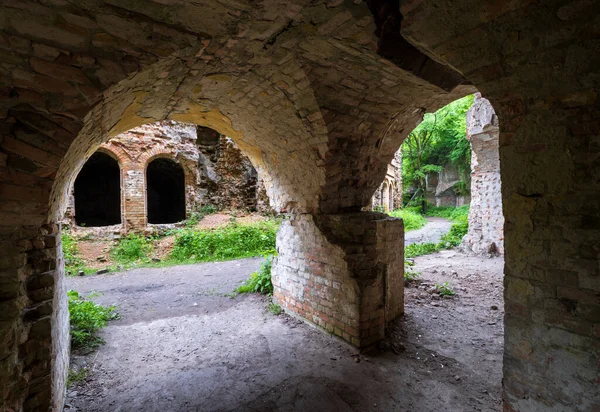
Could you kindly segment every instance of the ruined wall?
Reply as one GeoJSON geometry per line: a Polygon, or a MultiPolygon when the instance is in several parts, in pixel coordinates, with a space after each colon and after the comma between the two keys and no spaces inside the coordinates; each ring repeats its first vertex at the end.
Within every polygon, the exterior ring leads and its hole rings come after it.
{"type": "Polygon", "coordinates": [[[287,311],[301,316],[331,333],[359,347],[366,347],[384,338],[385,326],[403,313],[404,289],[404,262],[403,258],[404,230],[402,221],[380,213],[363,212],[337,215],[293,215],[290,220],[284,221],[277,235],[278,254],[273,265],[274,300],[287,311]]]}
{"type": "MultiPolygon", "coordinates": [[[[211,129],[203,128],[187,123],[171,121],[165,121],[135,128],[116,137],[101,145],[99,151],[109,154],[117,160],[121,169],[121,202],[122,224],[109,226],[95,232],[109,233],[115,231],[143,230],[148,226],[147,205],[146,168],[154,158],[168,158],[174,160],[183,167],[185,179],[185,201],[187,214],[197,210],[203,205],[212,205],[219,209],[239,209],[269,211],[269,204],[264,187],[259,186],[257,173],[247,157],[242,153],[232,140],[211,129]]],[[[74,225],[75,214],[74,210],[75,196],[71,188],[65,220],[74,225]]]]}
{"type": "Polygon", "coordinates": [[[386,175],[383,181],[373,195],[370,204],[372,210],[379,210],[388,212],[400,208],[402,204],[402,154],[400,149],[394,155],[394,157],[387,167],[386,175]]]}
{"type": "Polygon", "coordinates": [[[471,168],[471,204],[469,216],[469,230],[463,241],[463,246],[478,254],[504,254],[504,218],[502,206],[501,184],[499,150],[499,138],[500,132],[497,117],[489,101],[477,93],[472,106],[467,113],[467,138],[470,142],[472,151],[471,168]]]}
{"type": "Polygon", "coordinates": [[[428,197],[428,201],[438,207],[443,206],[459,207],[470,203],[470,196],[468,195],[457,192],[456,185],[461,182],[466,182],[467,188],[470,186],[471,180],[468,172],[461,170],[457,167],[451,164],[446,164],[437,175],[437,184],[433,187],[434,191],[430,192],[428,197]]]}
{"type": "MultiPolygon", "coordinates": [[[[214,143],[206,141],[198,143],[199,151],[199,178],[198,182],[199,200],[202,204],[211,204],[220,209],[244,209],[253,211],[257,210],[257,204],[261,195],[259,192],[258,175],[250,161],[239,149],[231,139],[220,134],[214,143]]],[[[264,188],[259,189],[264,193],[264,188]]]]}

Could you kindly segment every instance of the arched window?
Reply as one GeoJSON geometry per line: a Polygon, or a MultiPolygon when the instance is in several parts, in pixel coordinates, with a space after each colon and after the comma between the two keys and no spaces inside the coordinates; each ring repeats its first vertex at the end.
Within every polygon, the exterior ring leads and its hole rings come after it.
{"type": "Polygon", "coordinates": [[[147,203],[148,223],[173,223],[181,221],[185,219],[185,181],[183,168],[176,162],[172,160],[163,158],[159,158],[152,161],[148,164],[146,175],[147,193],[147,203]]]}
{"type": "Polygon", "coordinates": [[[76,224],[83,226],[107,226],[121,223],[121,211],[120,168],[118,162],[110,156],[101,152],[96,152],[87,161],[79,173],[74,183],[75,217],[76,224]]]}

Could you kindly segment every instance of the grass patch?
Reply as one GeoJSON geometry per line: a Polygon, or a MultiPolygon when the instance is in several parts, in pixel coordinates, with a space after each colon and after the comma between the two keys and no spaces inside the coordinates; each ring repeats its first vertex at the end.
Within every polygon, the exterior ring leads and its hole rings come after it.
{"type": "Polygon", "coordinates": [[[282,312],[281,306],[275,303],[271,302],[269,305],[269,312],[277,316],[281,314],[282,312]]]}
{"type": "Polygon", "coordinates": [[[405,231],[409,231],[419,229],[423,227],[427,222],[426,218],[419,213],[415,210],[407,208],[403,209],[399,209],[395,210],[388,215],[399,218],[403,219],[405,231]]]}
{"type": "Polygon", "coordinates": [[[74,384],[80,382],[84,381],[87,377],[88,369],[84,368],[81,368],[77,370],[73,368],[70,368],[68,373],[67,382],[67,387],[69,387],[74,384]]]}
{"type": "Polygon", "coordinates": [[[275,241],[276,233],[280,224],[280,220],[269,220],[263,222],[245,225],[231,223],[223,228],[209,229],[204,230],[184,229],[177,233],[174,247],[169,259],[179,262],[200,262],[226,260],[258,256],[269,252],[275,249],[275,241]]]}
{"type": "Polygon", "coordinates": [[[428,254],[458,246],[461,244],[463,237],[468,233],[468,223],[469,205],[457,208],[451,207],[430,207],[427,214],[429,216],[441,217],[452,220],[454,222],[448,233],[444,234],[441,238],[440,242],[436,243],[427,242],[425,243],[418,243],[407,245],[405,249],[405,258],[411,258],[428,254]]]}
{"type": "Polygon", "coordinates": [[[61,236],[62,242],[62,246],[63,254],[65,265],[65,270],[67,274],[76,275],[79,270],[85,270],[83,261],[79,255],[79,250],[77,244],[77,238],[71,234],[68,230],[64,230],[61,236]]]}
{"type": "Polygon", "coordinates": [[[116,247],[110,252],[116,262],[124,264],[128,264],[147,258],[152,249],[152,244],[151,240],[143,236],[134,234],[131,234],[126,237],[120,239],[116,247]]]}
{"type": "Polygon", "coordinates": [[[468,220],[469,209],[469,205],[465,205],[457,208],[448,206],[449,207],[441,207],[429,206],[426,215],[433,217],[440,217],[445,218],[451,220],[455,222],[464,219],[468,220]]]}
{"type": "Polygon", "coordinates": [[[72,344],[72,348],[94,347],[102,343],[102,339],[97,336],[97,332],[106,325],[109,320],[117,319],[118,315],[113,306],[106,307],[97,304],[80,296],[77,291],[70,290],[68,293],[68,303],[70,319],[70,331],[72,344]]]}
{"type": "Polygon", "coordinates": [[[455,294],[454,290],[452,288],[447,281],[442,284],[435,284],[435,286],[441,296],[454,296],[455,294]]]}
{"type": "Polygon", "coordinates": [[[272,264],[274,256],[269,254],[261,264],[258,271],[252,273],[250,278],[236,289],[236,293],[254,293],[271,294],[273,291],[273,287],[271,279],[271,274],[272,264]]]}

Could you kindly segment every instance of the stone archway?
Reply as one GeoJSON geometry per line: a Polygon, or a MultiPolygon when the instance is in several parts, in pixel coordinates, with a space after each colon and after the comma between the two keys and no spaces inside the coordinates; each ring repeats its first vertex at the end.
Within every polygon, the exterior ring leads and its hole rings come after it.
{"type": "Polygon", "coordinates": [[[176,4],[121,2],[118,7],[94,1],[77,4],[16,2],[3,4],[2,47],[9,51],[1,67],[1,229],[2,333],[2,405],[17,410],[47,410],[61,405],[67,361],[68,336],[57,219],[71,178],[104,139],[138,125],[164,119],[179,119],[211,127],[234,138],[263,176],[274,207],[293,213],[278,237],[289,249],[281,250],[274,278],[284,307],[361,346],[379,338],[388,313],[401,313],[401,303],[381,296],[385,270],[397,272],[396,261],[374,251],[384,247],[372,233],[391,234],[402,228],[374,213],[359,213],[383,177],[396,148],[422,115],[478,88],[491,101],[501,121],[500,152],[505,216],[506,276],[506,350],[504,360],[504,401],[506,410],[588,409],[598,403],[594,369],[598,344],[597,320],[599,217],[597,174],[598,100],[597,3],[557,2],[542,5],[520,2],[423,0],[416,1],[333,2],[307,5],[301,2],[269,2],[261,9],[244,1],[227,4],[180,1],[176,4]],[[310,276],[323,280],[321,293],[347,304],[341,320],[328,316],[332,305],[311,305],[320,295],[302,284],[310,276]],[[365,245],[370,252],[357,256],[351,251],[365,245]]]}

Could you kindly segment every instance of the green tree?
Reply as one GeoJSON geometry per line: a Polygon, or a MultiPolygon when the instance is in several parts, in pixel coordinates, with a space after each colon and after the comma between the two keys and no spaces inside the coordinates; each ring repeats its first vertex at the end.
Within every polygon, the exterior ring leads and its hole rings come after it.
{"type": "Polygon", "coordinates": [[[427,209],[425,194],[427,175],[434,172],[439,173],[444,165],[450,163],[456,166],[461,170],[470,170],[470,161],[471,155],[470,144],[466,139],[466,113],[473,101],[473,96],[471,95],[453,102],[433,113],[425,114],[423,120],[409,135],[402,146],[403,160],[403,181],[405,188],[415,187],[416,191],[409,203],[420,203],[424,213],[427,209]]]}

